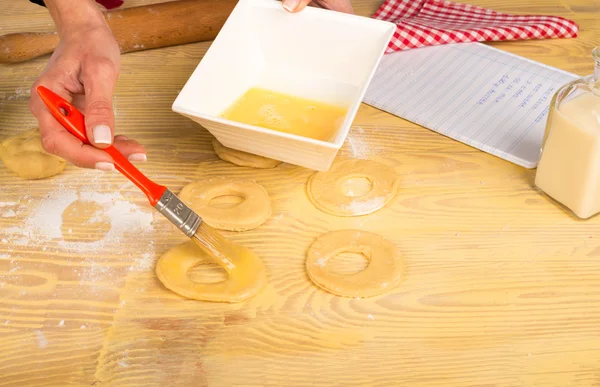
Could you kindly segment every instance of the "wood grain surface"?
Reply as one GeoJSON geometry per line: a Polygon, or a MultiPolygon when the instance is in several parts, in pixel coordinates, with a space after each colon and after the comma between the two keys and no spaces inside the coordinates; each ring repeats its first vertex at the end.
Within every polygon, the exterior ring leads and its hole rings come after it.
{"type": "MultiPolygon", "coordinates": [[[[148,162],[141,167],[145,173],[178,192],[184,184],[199,178],[221,176],[254,179],[265,187],[273,200],[273,215],[260,229],[225,235],[251,248],[264,260],[270,283],[263,293],[246,303],[229,305],[185,300],[166,290],[154,276],[154,263],[163,252],[186,239],[148,206],[143,195],[118,174],[79,170],[69,165],[62,175],[42,181],[24,181],[0,167],[0,386],[557,386],[600,386],[600,218],[578,221],[533,189],[534,173],[367,106],[362,106],[339,158],[368,158],[393,166],[400,176],[400,190],[389,206],[373,215],[341,219],[321,213],[310,204],[304,191],[309,170],[284,164],[273,170],[253,170],[218,161],[211,147],[211,137],[203,128],[172,112],[169,107],[210,44],[202,43],[123,55],[121,75],[114,96],[118,132],[141,141],[148,148],[148,162]],[[315,238],[328,231],[350,228],[372,231],[394,242],[405,259],[406,277],[398,287],[384,296],[362,300],[336,297],[313,286],[304,271],[305,251],[315,238]],[[67,212],[63,225],[62,210],[76,200],[97,202],[90,213],[67,212]]],[[[578,39],[497,43],[496,47],[583,75],[592,73],[591,49],[600,43],[600,2],[596,0],[472,0],[474,4],[505,12],[554,14],[576,20],[582,28],[578,39]]],[[[27,107],[30,87],[49,59],[45,57],[24,63],[0,66],[0,139],[37,126],[27,107]]],[[[24,0],[0,0],[0,33],[53,30],[53,24],[45,10],[24,0]]],[[[378,7],[378,0],[355,0],[356,12],[368,16],[378,7]]],[[[197,269],[196,278],[217,278],[219,271],[209,265],[197,269]]],[[[342,270],[359,263],[349,258],[338,263],[342,270]]],[[[151,2],[127,0],[128,7],[151,2]]]]}

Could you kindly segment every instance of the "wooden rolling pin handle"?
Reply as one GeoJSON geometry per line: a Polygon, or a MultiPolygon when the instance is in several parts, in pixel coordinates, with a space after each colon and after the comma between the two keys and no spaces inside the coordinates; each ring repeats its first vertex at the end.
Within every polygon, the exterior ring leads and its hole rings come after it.
{"type": "Polygon", "coordinates": [[[0,36],[0,63],[17,63],[29,60],[53,52],[59,42],[59,36],[55,31],[48,33],[17,33],[0,36]]]}
{"type": "MultiPolygon", "coordinates": [[[[122,53],[158,48],[211,40],[215,38],[237,3],[237,0],[180,0],[175,1],[121,9],[105,13],[105,19],[114,36],[122,53]]],[[[17,63],[32,59],[53,52],[59,41],[57,33],[17,33],[0,36],[0,63],[17,63]]]]}
{"type": "Polygon", "coordinates": [[[212,40],[215,38],[237,3],[237,0],[180,0],[168,2],[153,4],[112,11],[105,14],[107,23],[114,35],[122,53],[151,49],[212,40]]]}

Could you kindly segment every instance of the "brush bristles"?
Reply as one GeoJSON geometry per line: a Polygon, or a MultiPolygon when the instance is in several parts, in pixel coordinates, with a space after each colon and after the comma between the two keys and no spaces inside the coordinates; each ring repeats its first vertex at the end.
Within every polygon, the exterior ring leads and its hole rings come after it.
{"type": "Polygon", "coordinates": [[[236,245],[233,244],[226,239],[219,233],[204,222],[203,221],[192,238],[200,248],[227,266],[231,265],[230,257],[235,257],[237,253],[236,245]]]}

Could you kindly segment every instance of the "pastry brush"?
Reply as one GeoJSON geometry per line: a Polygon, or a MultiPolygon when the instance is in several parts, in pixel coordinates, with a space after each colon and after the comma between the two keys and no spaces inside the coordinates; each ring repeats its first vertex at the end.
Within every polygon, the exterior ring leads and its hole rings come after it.
{"type": "MultiPolygon", "coordinates": [[[[102,150],[109,154],[112,158],[116,169],[126,177],[144,193],[153,207],[164,216],[188,237],[194,239],[201,248],[207,249],[210,254],[226,258],[235,252],[235,247],[218,233],[203,222],[201,217],[190,208],[165,186],[153,182],[140,171],[117,149],[113,145],[102,150]]],[[[85,144],[90,144],[86,132],[84,115],[70,103],[44,86],[38,86],[37,91],[43,101],[57,121],[67,130],[85,144]]]]}

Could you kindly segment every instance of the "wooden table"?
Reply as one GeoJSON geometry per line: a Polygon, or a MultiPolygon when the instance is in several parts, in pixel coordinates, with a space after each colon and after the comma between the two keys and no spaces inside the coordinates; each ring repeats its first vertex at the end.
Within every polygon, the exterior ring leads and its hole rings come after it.
{"type": "MultiPolygon", "coordinates": [[[[340,159],[353,157],[357,149],[374,159],[394,166],[402,178],[398,195],[387,208],[366,217],[341,219],[318,212],[306,199],[305,183],[311,171],[285,164],[274,170],[250,170],[218,161],[210,147],[210,135],[196,124],[172,112],[169,106],[210,44],[197,44],[125,55],[115,97],[118,131],[146,144],[149,158],[142,171],[176,191],[188,182],[205,177],[224,176],[255,179],[267,189],[273,202],[273,216],[261,227],[250,232],[225,234],[234,241],[248,246],[264,259],[270,282],[264,293],[243,304],[202,303],[183,299],[166,290],[153,274],[154,263],[161,254],[185,239],[147,205],[143,196],[120,175],[80,170],[70,166],[59,177],[33,182],[21,180],[0,167],[0,386],[291,386],[295,385],[384,386],[588,386],[600,384],[600,219],[577,221],[533,189],[534,173],[372,108],[362,105],[340,159]],[[408,268],[402,284],[384,296],[364,300],[340,298],[320,290],[309,281],[304,270],[305,249],[322,233],[348,227],[376,232],[396,243],[408,268]],[[100,220],[76,218],[60,225],[63,208],[76,199],[100,201],[112,213],[123,211],[122,216],[101,213],[100,220]]],[[[600,43],[600,2],[596,0],[476,0],[471,3],[507,12],[555,14],[576,20],[582,28],[578,39],[501,43],[494,46],[583,75],[592,73],[591,49],[600,43]]],[[[27,63],[0,66],[0,138],[37,126],[27,107],[30,86],[47,61],[47,56],[27,63]]],[[[44,10],[23,0],[0,0],[0,33],[52,30],[54,26],[44,10]]],[[[379,6],[377,0],[356,0],[356,12],[368,16],[379,6]]],[[[347,268],[355,263],[345,260],[340,265],[347,268]]],[[[145,3],[127,0],[128,6],[145,3]]]]}

